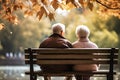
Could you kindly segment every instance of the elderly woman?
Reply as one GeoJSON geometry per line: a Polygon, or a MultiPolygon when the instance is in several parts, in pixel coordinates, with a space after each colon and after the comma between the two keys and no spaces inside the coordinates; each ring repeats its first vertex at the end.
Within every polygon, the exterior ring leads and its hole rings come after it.
{"type": "MultiPolygon", "coordinates": [[[[76,35],[78,39],[77,41],[73,42],[73,47],[76,48],[98,48],[98,46],[94,43],[90,41],[88,37],[89,37],[90,33],[90,31],[87,26],[81,25],[79,25],[76,29],[76,35]]],[[[84,65],[75,65],[73,68],[73,70],[78,71],[96,71],[98,69],[98,65],[94,64],[87,64],[89,65],[86,64],[84,65]]],[[[79,75],[75,75],[76,80],[90,80],[90,76],[87,76],[83,75],[85,76],[79,75]]]]}

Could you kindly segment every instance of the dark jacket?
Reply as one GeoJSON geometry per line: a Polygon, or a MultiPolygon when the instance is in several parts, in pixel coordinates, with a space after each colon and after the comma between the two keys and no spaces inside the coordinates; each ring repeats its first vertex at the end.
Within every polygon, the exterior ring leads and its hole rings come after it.
{"type": "MultiPolygon", "coordinates": [[[[39,47],[42,48],[72,48],[72,46],[71,42],[66,39],[60,35],[58,34],[53,34],[50,36],[41,43],[39,47]]],[[[72,70],[72,66],[68,65],[41,65],[43,66],[40,65],[42,70],[45,71],[55,71],[53,70],[57,71],[55,70],[59,71],[64,70],[62,71],[66,71],[70,70],[68,71],[72,70]]]]}
{"type": "Polygon", "coordinates": [[[41,43],[39,47],[42,48],[72,48],[72,46],[71,42],[66,39],[60,35],[58,34],[53,34],[50,36],[41,43]]]}

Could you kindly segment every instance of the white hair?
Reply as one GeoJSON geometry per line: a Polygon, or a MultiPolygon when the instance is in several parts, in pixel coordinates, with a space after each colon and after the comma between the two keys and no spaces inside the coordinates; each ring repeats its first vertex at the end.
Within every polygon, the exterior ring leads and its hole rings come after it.
{"type": "Polygon", "coordinates": [[[61,23],[57,23],[52,25],[52,29],[53,33],[58,33],[58,35],[61,31],[65,32],[65,25],[61,23]]]}
{"type": "Polygon", "coordinates": [[[90,32],[90,31],[87,26],[83,25],[80,25],[76,27],[76,36],[80,37],[78,38],[85,37],[87,38],[89,36],[90,32]]]}

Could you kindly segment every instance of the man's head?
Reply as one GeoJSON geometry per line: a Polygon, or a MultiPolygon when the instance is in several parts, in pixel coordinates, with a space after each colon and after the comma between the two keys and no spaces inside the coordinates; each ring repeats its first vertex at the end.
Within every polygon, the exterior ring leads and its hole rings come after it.
{"type": "Polygon", "coordinates": [[[90,31],[87,26],[83,25],[78,25],[80,26],[76,27],[76,36],[79,38],[88,38],[88,37],[90,33],[90,31]]]}
{"type": "Polygon", "coordinates": [[[52,25],[52,29],[53,33],[55,33],[59,34],[63,36],[63,35],[65,32],[65,25],[60,23],[55,23],[57,24],[52,25]]]}

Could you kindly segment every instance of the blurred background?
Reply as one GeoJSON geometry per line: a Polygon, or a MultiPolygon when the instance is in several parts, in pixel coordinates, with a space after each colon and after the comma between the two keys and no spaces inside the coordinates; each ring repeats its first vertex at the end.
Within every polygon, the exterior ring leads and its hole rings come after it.
{"type": "MultiPolygon", "coordinates": [[[[55,15],[55,20],[53,21],[51,21],[45,16],[44,15],[40,21],[34,16],[30,17],[32,16],[26,17],[28,16],[23,16],[23,13],[19,11],[15,13],[17,13],[20,20],[20,22],[16,25],[17,24],[13,24],[5,20],[1,19],[0,18],[0,23],[4,23],[4,29],[1,29],[0,32],[0,80],[29,80],[29,76],[27,76],[23,73],[28,70],[29,70],[29,66],[24,64],[24,49],[27,48],[31,47],[32,48],[38,48],[41,41],[48,37],[51,33],[51,25],[58,22],[65,24],[66,28],[66,32],[65,37],[72,42],[73,42],[76,40],[77,40],[75,33],[75,28],[79,25],[84,25],[88,26],[91,32],[90,36],[90,40],[96,43],[99,47],[100,48],[110,48],[115,47],[120,48],[120,19],[116,17],[112,16],[106,16],[98,14],[95,9],[94,11],[85,10],[80,8],[78,9],[74,9],[70,11],[58,10],[57,11],[58,14],[55,15]]],[[[98,80],[105,80],[104,76],[103,78],[93,78],[91,79],[98,80]]],[[[118,77],[117,75],[116,80],[120,80],[119,75],[118,77]]],[[[55,80],[59,80],[61,78],[52,78],[55,80]]],[[[39,69],[39,65],[38,67],[36,64],[35,69],[39,69]]],[[[42,80],[41,76],[40,78],[39,76],[38,80],[42,80]]],[[[119,68],[118,70],[118,75],[119,73],[119,68]]]]}

